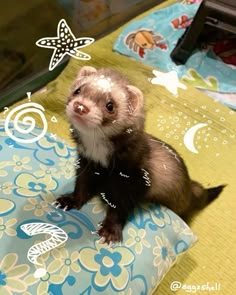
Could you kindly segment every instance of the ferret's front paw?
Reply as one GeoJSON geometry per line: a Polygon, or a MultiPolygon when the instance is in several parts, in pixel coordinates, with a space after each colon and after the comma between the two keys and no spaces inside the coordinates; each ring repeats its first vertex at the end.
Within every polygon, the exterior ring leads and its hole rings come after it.
{"type": "Polygon", "coordinates": [[[123,240],[122,231],[122,226],[119,224],[114,224],[110,223],[112,224],[102,224],[102,226],[97,232],[97,234],[101,237],[100,242],[101,243],[107,243],[110,247],[114,245],[114,244],[118,242],[119,243],[123,240]]]}
{"type": "Polygon", "coordinates": [[[77,209],[78,207],[75,201],[73,194],[65,194],[55,200],[52,204],[53,205],[57,208],[63,209],[63,211],[67,211],[72,209],[75,208],[77,209]]]}

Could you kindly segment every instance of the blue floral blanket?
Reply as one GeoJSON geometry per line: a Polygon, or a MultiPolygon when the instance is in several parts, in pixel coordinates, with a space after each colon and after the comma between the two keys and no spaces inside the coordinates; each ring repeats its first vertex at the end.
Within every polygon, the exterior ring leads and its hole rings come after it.
{"type": "Polygon", "coordinates": [[[129,221],[124,230],[124,242],[109,249],[105,244],[98,243],[99,237],[92,234],[98,227],[98,223],[104,219],[106,209],[100,199],[95,197],[79,211],[73,210],[65,212],[50,205],[60,194],[72,191],[74,185],[75,159],[76,153],[74,148],[66,144],[63,140],[48,133],[36,141],[32,142],[33,138],[43,131],[38,128],[26,134],[18,133],[10,121],[8,128],[13,136],[8,136],[3,121],[0,121],[0,250],[0,295],[9,295],[22,293],[38,295],[47,294],[53,295],[72,294],[149,294],[154,290],[171,267],[175,262],[178,255],[186,251],[196,240],[195,236],[187,225],[176,215],[165,207],[146,205],[139,208],[130,216],[129,221]]]}
{"type": "Polygon", "coordinates": [[[185,65],[176,65],[171,59],[170,54],[175,47],[179,38],[182,36],[194,17],[199,7],[199,3],[192,3],[200,1],[185,1],[182,3],[177,3],[163,9],[155,11],[142,19],[129,23],[121,33],[114,44],[113,49],[120,53],[131,57],[157,68],[168,72],[174,70],[178,73],[179,78],[181,78],[187,83],[195,87],[202,89],[207,89],[214,92],[231,93],[236,93],[236,67],[225,63],[227,55],[232,51],[226,46],[219,53],[219,44],[208,44],[203,50],[195,50],[185,65]]]}

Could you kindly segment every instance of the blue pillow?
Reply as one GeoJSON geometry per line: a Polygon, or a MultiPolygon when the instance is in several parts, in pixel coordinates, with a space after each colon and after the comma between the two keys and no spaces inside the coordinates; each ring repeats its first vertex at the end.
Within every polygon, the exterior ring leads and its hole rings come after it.
{"type": "Polygon", "coordinates": [[[175,262],[178,255],[186,251],[196,242],[197,238],[183,220],[164,206],[145,205],[135,210],[124,229],[123,235],[124,239],[123,243],[110,248],[105,244],[98,243],[99,237],[90,233],[98,229],[98,224],[105,217],[105,208],[101,200],[95,197],[79,211],[73,210],[65,212],[52,206],[51,203],[61,194],[72,191],[74,186],[74,170],[76,151],[62,140],[47,133],[35,142],[31,142],[33,137],[42,131],[39,127],[28,133],[19,133],[9,122],[9,129],[14,136],[9,137],[2,120],[0,124],[0,241],[1,245],[0,258],[0,294],[13,294],[27,292],[24,294],[108,294],[148,294],[155,289],[175,262]]]}

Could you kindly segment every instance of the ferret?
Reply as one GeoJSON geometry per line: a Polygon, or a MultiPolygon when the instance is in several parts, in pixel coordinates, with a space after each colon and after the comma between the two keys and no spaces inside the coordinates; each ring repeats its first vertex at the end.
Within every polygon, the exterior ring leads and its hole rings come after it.
{"type": "Polygon", "coordinates": [[[223,189],[223,185],[205,190],[202,185],[195,181],[191,180],[184,161],[174,148],[161,140],[145,132],[144,127],[145,119],[143,94],[139,88],[130,84],[128,80],[116,71],[106,68],[98,69],[88,66],[83,66],[79,72],[66,104],[66,112],[73,130],[72,136],[76,144],[78,154],[75,185],[73,193],[60,196],[56,201],[57,206],[69,210],[73,208],[79,209],[95,195],[99,195],[107,207],[106,216],[97,232],[103,242],[110,244],[122,241],[122,230],[134,208],[143,203],[149,202],[166,206],[180,216],[185,219],[194,211],[202,208],[216,198],[223,189]]]}

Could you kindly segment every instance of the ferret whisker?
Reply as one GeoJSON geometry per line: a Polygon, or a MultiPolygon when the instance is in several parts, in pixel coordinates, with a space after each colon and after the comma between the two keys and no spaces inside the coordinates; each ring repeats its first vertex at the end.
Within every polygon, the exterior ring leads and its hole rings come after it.
{"type": "Polygon", "coordinates": [[[113,158],[112,156],[112,165],[111,169],[109,173],[111,175],[115,168],[116,161],[114,156],[113,158]]]}
{"type": "Polygon", "coordinates": [[[99,130],[100,130],[104,137],[105,138],[107,138],[107,136],[103,130],[102,127],[98,126],[97,126],[99,130]]]}
{"type": "Polygon", "coordinates": [[[95,136],[96,130],[94,127],[93,131],[94,129],[93,136],[93,141],[92,152],[92,156],[94,154],[95,142],[95,136]]]}
{"type": "MultiPolygon", "coordinates": [[[[114,134],[120,133],[121,128],[117,128],[114,126],[112,126],[112,128],[111,126],[109,130],[114,134]]],[[[121,126],[122,128],[122,125],[121,126]]]]}

